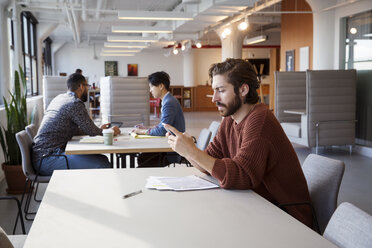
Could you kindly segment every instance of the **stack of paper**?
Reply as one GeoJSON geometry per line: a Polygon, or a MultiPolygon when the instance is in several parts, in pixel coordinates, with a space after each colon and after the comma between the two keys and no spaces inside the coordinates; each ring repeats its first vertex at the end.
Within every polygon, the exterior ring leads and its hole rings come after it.
{"type": "Polygon", "coordinates": [[[79,142],[80,143],[89,143],[98,144],[102,144],[104,143],[104,139],[103,136],[86,136],[82,138],[81,138],[79,142]]]}
{"type": "Polygon", "coordinates": [[[162,138],[162,137],[164,138],[165,136],[157,136],[147,135],[137,134],[132,132],[131,135],[133,137],[137,139],[141,139],[154,138],[162,138]]]}
{"type": "Polygon", "coordinates": [[[181,177],[157,177],[151,176],[147,179],[146,188],[152,189],[163,190],[185,191],[190,190],[199,190],[217,188],[219,187],[219,185],[206,179],[193,175],[189,176],[181,177]]]}

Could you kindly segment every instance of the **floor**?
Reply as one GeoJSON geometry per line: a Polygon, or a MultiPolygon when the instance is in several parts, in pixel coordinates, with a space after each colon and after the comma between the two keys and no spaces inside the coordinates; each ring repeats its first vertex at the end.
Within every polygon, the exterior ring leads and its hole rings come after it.
{"type": "MultiPolygon", "coordinates": [[[[339,194],[338,203],[345,202],[345,201],[350,202],[372,215],[372,158],[367,157],[356,154],[349,155],[348,150],[333,148],[331,149],[320,150],[320,155],[325,156],[344,161],[346,167],[339,194]]],[[[190,112],[185,114],[187,132],[192,135],[197,137],[202,128],[208,128],[209,124],[215,120],[220,121],[221,119],[218,113],[212,112],[190,112]]],[[[14,203],[9,201],[0,201],[0,225],[7,233],[11,233],[13,228],[15,217],[17,213],[16,207],[14,203]]],[[[301,163],[303,162],[308,154],[312,153],[312,150],[308,148],[293,144],[301,163]]],[[[6,195],[5,191],[6,185],[5,181],[0,181],[0,195],[6,195]]],[[[47,185],[42,185],[39,190],[38,198],[44,193],[47,185]]],[[[32,221],[26,221],[26,231],[28,232],[32,224],[32,221]]],[[[33,210],[37,209],[39,204],[33,203],[31,206],[33,210]]],[[[152,119],[150,123],[154,124],[159,121],[156,119],[152,119]]],[[[20,227],[18,227],[16,233],[21,233],[20,227]]]]}

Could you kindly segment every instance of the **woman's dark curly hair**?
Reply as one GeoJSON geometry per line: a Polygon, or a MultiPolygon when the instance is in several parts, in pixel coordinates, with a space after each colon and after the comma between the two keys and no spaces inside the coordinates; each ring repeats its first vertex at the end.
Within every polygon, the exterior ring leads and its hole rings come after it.
{"type": "Polygon", "coordinates": [[[234,90],[235,94],[239,94],[239,89],[243,84],[247,84],[249,87],[249,92],[246,96],[244,103],[254,104],[258,102],[259,98],[257,91],[259,87],[260,83],[257,78],[257,75],[253,67],[249,62],[242,59],[235,59],[229,58],[224,61],[225,62],[212,64],[209,70],[209,76],[212,83],[213,76],[218,75],[224,75],[229,83],[230,83],[234,86],[234,90]]]}

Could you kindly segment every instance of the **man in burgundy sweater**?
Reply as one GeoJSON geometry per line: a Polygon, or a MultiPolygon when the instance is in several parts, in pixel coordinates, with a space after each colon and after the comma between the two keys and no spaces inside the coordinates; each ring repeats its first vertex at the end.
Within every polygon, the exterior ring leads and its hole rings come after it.
{"type": "MultiPolygon", "coordinates": [[[[259,98],[257,92],[259,85],[255,71],[250,63],[240,59],[228,59],[222,63],[213,64],[209,70],[209,75],[212,80],[212,87],[214,92],[212,101],[216,103],[221,116],[225,117],[220,125],[217,135],[204,151],[199,150],[195,145],[192,138],[188,134],[179,132],[173,127],[169,125],[164,126],[174,132],[175,136],[167,134],[169,143],[172,149],[190,161],[198,169],[215,177],[223,188],[232,189],[251,189],[274,204],[311,202],[306,181],[296,154],[291,144],[274,115],[264,104],[257,104],[259,98]]],[[[311,226],[312,222],[311,209],[307,206],[293,206],[286,208],[287,212],[306,225],[311,226]]]]}

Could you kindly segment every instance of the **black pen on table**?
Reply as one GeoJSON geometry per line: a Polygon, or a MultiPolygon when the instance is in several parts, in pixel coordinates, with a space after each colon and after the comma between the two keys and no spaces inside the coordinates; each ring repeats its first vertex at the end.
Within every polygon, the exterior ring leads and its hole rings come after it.
{"type": "Polygon", "coordinates": [[[139,190],[125,195],[124,194],[123,199],[127,199],[128,198],[136,195],[142,193],[142,190],[139,190]]]}

